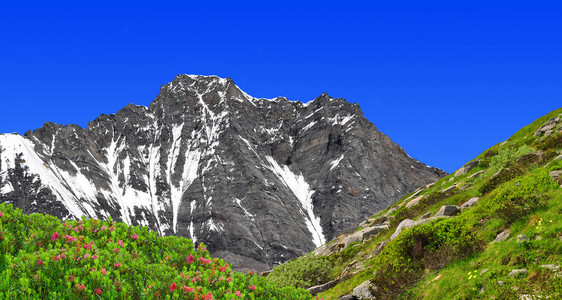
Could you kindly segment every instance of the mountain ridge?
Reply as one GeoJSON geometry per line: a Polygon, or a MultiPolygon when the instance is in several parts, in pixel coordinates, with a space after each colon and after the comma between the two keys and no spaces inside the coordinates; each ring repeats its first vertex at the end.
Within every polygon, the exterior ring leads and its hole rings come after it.
{"type": "Polygon", "coordinates": [[[230,260],[240,269],[266,270],[277,264],[316,248],[368,215],[393,203],[397,198],[418,186],[434,181],[446,173],[413,159],[364,117],[359,106],[324,93],[306,104],[281,97],[272,100],[252,98],[237,87],[232,80],[211,76],[178,75],[172,82],[161,86],[160,93],[148,107],[129,104],[114,114],[102,114],[83,128],[77,125],[60,125],[48,122],[22,137],[18,135],[0,135],[0,145],[3,149],[1,172],[5,185],[1,196],[4,201],[22,204],[32,212],[46,212],[62,218],[111,218],[133,225],[148,226],[162,235],[175,234],[207,244],[212,254],[230,260]],[[41,182],[37,186],[26,185],[25,168],[41,182]],[[57,208],[49,212],[49,205],[57,208]]]}

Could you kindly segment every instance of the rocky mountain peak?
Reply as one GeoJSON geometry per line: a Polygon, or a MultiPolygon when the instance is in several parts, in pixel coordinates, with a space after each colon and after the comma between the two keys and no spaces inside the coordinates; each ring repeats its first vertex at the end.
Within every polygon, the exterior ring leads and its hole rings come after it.
{"type": "Polygon", "coordinates": [[[0,176],[3,182],[15,182],[0,188],[2,200],[25,204],[27,212],[46,212],[62,218],[109,218],[135,225],[147,226],[162,235],[181,235],[206,244],[213,254],[231,261],[238,269],[264,270],[314,249],[374,212],[384,208],[417,187],[433,181],[446,174],[440,170],[428,167],[410,157],[363,116],[358,105],[324,94],[306,104],[281,97],[273,99],[259,99],[251,97],[238,88],[230,78],[225,79],[214,76],[179,75],[171,82],[162,86],[160,93],[148,107],[130,104],[114,114],[101,116],[89,123],[86,129],[49,123],[23,136],[15,135],[0,135],[0,148],[5,149],[0,155],[0,176]],[[21,191],[14,188],[19,178],[9,178],[18,154],[36,183],[31,190],[21,191]]]}

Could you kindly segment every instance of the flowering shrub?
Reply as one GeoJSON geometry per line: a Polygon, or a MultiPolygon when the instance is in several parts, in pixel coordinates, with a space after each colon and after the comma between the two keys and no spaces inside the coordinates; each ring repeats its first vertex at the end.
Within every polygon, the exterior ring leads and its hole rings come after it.
{"type": "Polygon", "coordinates": [[[122,223],[89,219],[61,222],[54,217],[37,214],[27,215],[9,205],[0,204],[0,299],[114,299],[118,298],[197,299],[313,299],[307,291],[290,287],[280,288],[253,273],[246,275],[232,270],[229,264],[220,259],[210,257],[203,243],[195,249],[191,240],[179,237],[161,237],[144,227],[133,227],[122,223]]]}

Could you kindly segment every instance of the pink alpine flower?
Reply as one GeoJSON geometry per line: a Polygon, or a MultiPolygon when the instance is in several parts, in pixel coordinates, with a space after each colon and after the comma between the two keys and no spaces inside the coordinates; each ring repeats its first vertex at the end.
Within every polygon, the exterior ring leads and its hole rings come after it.
{"type": "Polygon", "coordinates": [[[77,284],[76,287],[79,291],[83,291],[85,287],[85,285],[83,284],[77,284]]]}
{"type": "Polygon", "coordinates": [[[240,298],[241,298],[241,293],[238,289],[235,293],[236,296],[240,298]]]}
{"type": "Polygon", "coordinates": [[[76,241],[76,238],[72,236],[66,235],[65,236],[65,240],[66,238],[67,242],[72,242],[76,241]]]}
{"type": "Polygon", "coordinates": [[[115,267],[120,268],[121,267],[121,263],[120,262],[116,262],[118,263],[114,264],[115,267]]]}
{"type": "Polygon", "coordinates": [[[59,239],[59,235],[58,232],[54,232],[52,235],[51,239],[53,240],[51,241],[57,241],[59,239]]]}
{"type": "Polygon", "coordinates": [[[101,295],[102,294],[102,290],[99,288],[98,287],[95,291],[96,294],[101,295]]]}
{"type": "Polygon", "coordinates": [[[0,217],[3,217],[3,213],[4,212],[0,211],[0,217]]]}
{"type": "Polygon", "coordinates": [[[249,288],[249,289],[254,291],[256,288],[256,286],[255,285],[251,285],[249,288]]]}
{"type": "Polygon", "coordinates": [[[182,286],[182,290],[183,288],[186,294],[190,292],[193,292],[194,290],[194,288],[184,285],[182,286]]]}
{"type": "Polygon", "coordinates": [[[104,268],[103,267],[100,271],[103,275],[107,275],[106,269],[104,268]]]}
{"type": "Polygon", "coordinates": [[[186,258],[186,262],[189,264],[193,262],[194,260],[194,258],[192,254],[191,254],[186,258]]]}
{"type": "Polygon", "coordinates": [[[203,257],[200,257],[199,260],[202,264],[203,266],[207,264],[210,264],[210,260],[203,257]]]}
{"type": "Polygon", "coordinates": [[[109,227],[109,231],[113,231],[114,229],[113,225],[112,227],[109,227]]]}
{"type": "Polygon", "coordinates": [[[229,276],[226,280],[227,282],[231,282],[232,280],[231,276],[230,278],[229,276]]]}
{"type": "Polygon", "coordinates": [[[115,253],[118,253],[119,251],[119,249],[117,248],[115,248],[113,249],[115,253]]]}
{"type": "Polygon", "coordinates": [[[201,299],[204,300],[212,300],[213,297],[212,292],[207,293],[209,294],[203,295],[202,294],[201,299]]]}
{"type": "Polygon", "coordinates": [[[91,249],[94,243],[92,240],[92,242],[88,244],[84,244],[83,247],[88,250],[92,250],[91,249]]]}
{"type": "Polygon", "coordinates": [[[175,291],[177,287],[175,283],[173,282],[169,287],[170,292],[171,292],[175,291]]]}
{"type": "Polygon", "coordinates": [[[86,254],[83,256],[85,260],[86,259],[89,257],[89,254],[86,254]]]}
{"type": "Polygon", "coordinates": [[[119,239],[118,244],[121,248],[122,247],[124,246],[123,242],[124,241],[120,240],[119,239]]]}
{"type": "Polygon", "coordinates": [[[41,265],[40,266],[44,265],[43,261],[39,259],[37,262],[37,265],[41,265]]]}
{"type": "Polygon", "coordinates": [[[94,254],[92,257],[92,259],[95,259],[93,260],[97,259],[98,256],[94,254]]]}
{"type": "Polygon", "coordinates": [[[138,235],[136,234],[135,234],[131,236],[132,239],[137,240],[138,239],[138,235]]]}
{"type": "Polygon", "coordinates": [[[227,269],[229,265],[227,263],[226,265],[218,267],[219,272],[226,272],[226,268],[227,269]]]}
{"type": "Polygon", "coordinates": [[[105,225],[103,226],[101,226],[100,230],[103,231],[107,228],[106,227],[105,225]]]}

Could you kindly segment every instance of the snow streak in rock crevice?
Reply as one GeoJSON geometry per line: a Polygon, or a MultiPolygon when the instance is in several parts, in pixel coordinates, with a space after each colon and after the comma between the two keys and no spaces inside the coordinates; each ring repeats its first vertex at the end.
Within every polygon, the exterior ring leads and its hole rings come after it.
{"type": "Polygon", "coordinates": [[[326,243],[326,240],[323,234],[323,230],[320,224],[320,218],[314,215],[312,199],[313,191],[302,175],[297,175],[290,170],[286,165],[282,167],[276,162],[274,158],[270,156],[265,156],[270,165],[270,169],[292,192],[301,204],[301,212],[303,215],[308,229],[312,235],[312,242],[318,247],[326,243]]]}

